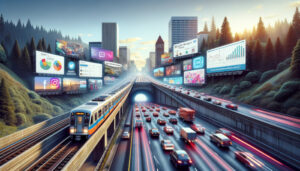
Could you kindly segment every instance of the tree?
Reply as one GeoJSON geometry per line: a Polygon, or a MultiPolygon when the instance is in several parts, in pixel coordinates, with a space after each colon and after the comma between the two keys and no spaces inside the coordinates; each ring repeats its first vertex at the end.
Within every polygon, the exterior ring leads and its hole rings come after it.
{"type": "Polygon", "coordinates": [[[255,42],[253,40],[251,36],[250,36],[248,40],[247,38],[246,51],[246,59],[247,69],[252,70],[254,70],[252,63],[253,59],[253,54],[255,42]]]}
{"type": "Polygon", "coordinates": [[[21,52],[18,41],[16,39],[12,49],[11,54],[11,56],[12,58],[17,60],[21,58],[21,52]]]}
{"type": "Polygon", "coordinates": [[[0,63],[6,63],[7,59],[7,58],[4,48],[3,49],[2,45],[0,45],[0,63]]]}
{"type": "Polygon", "coordinates": [[[1,13],[0,20],[0,33],[3,33],[4,31],[4,19],[2,14],[1,13]]]}
{"type": "Polygon", "coordinates": [[[207,23],[206,21],[203,29],[203,32],[207,33],[208,31],[207,23]]]}
{"type": "Polygon", "coordinates": [[[264,42],[266,41],[268,36],[267,35],[266,28],[265,30],[264,24],[261,17],[260,16],[259,21],[257,25],[256,35],[255,38],[256,40],[260,40],[260,41],[264,42]]]}
{"type": "Polygon", "coordinates": [[[216,31],[216,40],[219,40],[220,36],[220,30],[218,28],[216,31]]]}
{"type": "Polygon", "coordinates": [[[42,43],[43,51],[46,51],[47,47],[46,49],[46,43],[44,38],[42,38],[42,43]]]}
{"type": "Polygon", "coordinates": [[[51,47],[49,43],[48,45],[47,52],[52,53],[51,47]]]}
{"type": "Polygon", "coordinates": [[[216,39],[216,27],[214,17],[212,17],[211,27],[210,34],[211,37],[213,41],[214,40],[216,39]]]}
{"type": "Polygon", "coordinates": [[[234,41],[239,41],[240,39],[239,34],[237,33],[235,33],[234,41]]]}
{"type": "Polygon", "coordinates": [[[13,103],[11,97],[9,93],[9,88],[7,84],[5,79],[4,78],[1,80],[0,93],[0,118],[3,119],[6,125],[15,125],[16,121],[16,117],[14,113],[14,108],[13,103]]]}
{"type": "Polygon", "coordinates": [[[285,51],[286,49],[286,55],[289,56],[292,54],[292,51],[297,42],[296,36],[292,25],[289,28],[289,30],[286,37],[285,48],[286,46],[285,51]]]}
{"type": "Polygon", "coordinates": [[[298,7],[297,7],[293,17],[292,25],[296,36],[296,39],[299,39],[300,37],[300,14],[298,10],[298,7]]]}
{"type": "Polygon", "coordinates": [[[23,53],[23,58],[22,63],[24,64],[18,66],[22,66],[21,70],[22,68],[22,70],[27,72],[30,71],[31,71],[32,65],[31,67],[32,62],[31,64],[31,59],[29,54],[27,46],[26,45],[23,49],[22,55],[23,53]]]}
{"type": "Polygon", "coordinates": [[[39,40],[37,47],[37,50],[42,51],[44,51],[42,43],[42,40],[39,40]]]}
{"type": "Polygon", "coordinates": [[[276,63],[278,63],[284,60],[284,54],[285,54],[284,50],[283,45],[282,45],[279,37],[278,36],[275,44],[275,53],[276,63]]]}
{"type": "Polygon", "coordinates": [[[299,39],[293,51],[292,57],[291,64],[290,63],[291,70],[294,76],[300,78],[300,39],[299,39]]]}
{"type": "Polygon", "coordinates": [[[206,41],[203,37],[203,39],[200,50],[201,52],[201,54],[205,54],[206,52],[206,41]]]}
{"type": "Polygon", "coordinates": [[[261,68],[262,61],[263,57],[263,53],[260,41],[258,40],[257,39],[254,47],[253,54],[251,62],[253,67],[253,69],[260,70],[261,68]]]}
{"type": "Polygon", "coordinates": [[[222,25],[221,31],[220,40],[219,44],[222,45],[229,44],[227,43],[232,43],[232,36],[229,23],[227,19],[227,17],[225,17],[222,25]]]}
{"type": "Polygon", "coordinates": [[[262,70],[265,71],[270,69],[274,67],[276,67],[276,60],[274,60],[274,50],[273,45],[270,38],[268,38],[268,40],[267,44],[265,48],[265,51],[263,60],[262,64],[263,64],[262,70]]]}

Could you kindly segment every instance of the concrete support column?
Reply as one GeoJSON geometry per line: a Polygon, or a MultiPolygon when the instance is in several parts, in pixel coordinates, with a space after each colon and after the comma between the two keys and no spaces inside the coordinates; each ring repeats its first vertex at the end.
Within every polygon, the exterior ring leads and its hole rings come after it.
{"type": "Polygon", "coordinates": [[[114,124],[113,129],[113,133],[116,129],[116,116],[113,121],[113,126],[114,124]]]}
{"type": "Polygon", "coordinates": [[[106,131],[103,137],[104,137],[104,147],[106,147],[108,142],[107,133],[108,130],[106,130],[106,131]]]}

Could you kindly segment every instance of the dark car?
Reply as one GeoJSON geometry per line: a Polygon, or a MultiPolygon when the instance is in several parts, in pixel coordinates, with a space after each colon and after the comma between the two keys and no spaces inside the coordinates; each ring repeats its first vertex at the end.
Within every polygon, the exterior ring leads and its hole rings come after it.
{"type": "Polygon", "coordinates": [[[157,124],[161,125],[165,125],[166,123],[166,121],[161,119],[158,119],[157,122],[157,124]]]}
{"type": "Polygon", "coordinates": [[[144,117],[148,117],[149,115],[150,114],[146,113],[145,112],[144,117]]]}
{"type": "Polygon", "coordinates": [[[239,107],[235,104],[229,103],[231,104],[227,104],[226,107],[227,108],[234,110],[237,110],[238,108],[239,107]]]}
{"type": "Polygon", "coordinates": [[[211,101],[212,100],[211,97],[205,96],[203,99],[206,101],[211,101]]]}
{"type": "Polygon", "coordinates": [[[177,122],[178,122],[176,118],[171,118],[170,117],[169,122],[173,124],[177,124],[177,122]]]}
{"type": "Polygon", "coordinates": [[[151,137],[159,137],[160,134],[157,128],[153,128],[149,130],[149,133],[151,137]]]}
{"type": "Polygon", "coordinates": [[[147,122],[151,122],[151,117],[147,117],[146,120],[147,122]]]}
{"type": "Polygon", "coordinates": [[[175,151],[174,149],[170,155],[170,159],[173,164],[174,164],[176,168],[181,167],[187,167],[191,166],[192,162],[192,161],[188,154],[183,150],[177,150],[175,151]]]}

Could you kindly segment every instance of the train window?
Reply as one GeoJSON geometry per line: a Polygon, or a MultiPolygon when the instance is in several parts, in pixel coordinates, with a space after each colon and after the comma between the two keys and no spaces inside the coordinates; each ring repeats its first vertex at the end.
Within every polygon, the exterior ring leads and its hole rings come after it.
{"type": "Polygon", "coordinates": [[[87,126],[89,122],[89,117],[85,117],[85,121],[84,121],[87,126]]]}
{"type": "Polygon", "coordinates": [[[75,118],[73,117],[71,117],[71,125],[74,125],[75,123],[75,118]]]}
{"type": "Polygon", "coordinates": [[[91,117],[90,124],[91,125],[92,125],[94,121],[93,122],[93,117],[91,117]]]}
{"type": "Polygon", "coordinates": [[[97,116],[98,116],[96,112],[94,115],[95,118],[95,122],[97,120],[97,116]]]}
{"type": "Polygon", "coordinates": [[[101,108],[98,112],[98,116],[100,119],[101,113],[101,108]]]}

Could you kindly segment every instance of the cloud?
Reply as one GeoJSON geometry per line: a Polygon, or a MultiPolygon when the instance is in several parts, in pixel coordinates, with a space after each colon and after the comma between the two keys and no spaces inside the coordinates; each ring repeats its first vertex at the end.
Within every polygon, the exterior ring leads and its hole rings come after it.
{"type": "Polygon", "coordinates": [[[199,5],[201,6],[197,6],[195,10],[198,11],[202,11],[203,7],[204,6],[199,5]]]}
{"type": "Polygon", "coordinates": [[[273,19],[278,17],[280,15],[277,14],[273,14],[275,15],[270,15],[263,17],[266,19],[273,19]]]}
{"type": "Polygon", "coordinates": [[[119,40],[119,43],[124,44],[134,43],[135,42],[141,40],[141,38],[139,37],[135,37],[133,38],[128,38],[124,40],[119,40]]]}
{"type": "Polygon", "coordinates": [[[256,6],[255,5],[254,9],[259,10],[263,8],[263,5],[260,4],[256,6]]]}
{"type": "Polygon", "coordinates": [[[154,45],[155,44],[155,40],[149,40],[151,41],[146,41],[140,42],[140,44],[145,45],[154,45]]]}
{"type": "Polygon", "coordinates": [[[259,4],[253,7],[248,10],[248,13],[252,13],[259,10],[262,10],[263,6],[264,5],[259,4]]]}
{"type": "Polygon", "coordinates": [[[295,8],[296,7],[300,7],[300,1],[293,1],[295,2],[290,2],[289,6],[295,8]]]}
{"type": "Polygon", "coordinates": [[[90,33],[86,35],[88,36],[86,37],[92,37],[94,35],[90,33]]]}

